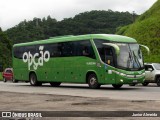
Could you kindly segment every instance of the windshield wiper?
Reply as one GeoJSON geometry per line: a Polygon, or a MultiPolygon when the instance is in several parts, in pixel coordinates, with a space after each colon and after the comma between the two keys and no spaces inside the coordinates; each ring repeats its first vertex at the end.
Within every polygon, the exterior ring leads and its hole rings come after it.
{"type": "Polygon", "coordinates": [[[133,60],[133,59],[130,52],[127,53],[129,53],[129,57],[127,63],[127,68],[129,68],[132,60],[133,60]]]}
{"type": "Polygon", "coordinates": [[[133,53],[134,59],[137,65],[141,68],[142,67],[139,61],[134,52],[133,50],[133,53]]]}

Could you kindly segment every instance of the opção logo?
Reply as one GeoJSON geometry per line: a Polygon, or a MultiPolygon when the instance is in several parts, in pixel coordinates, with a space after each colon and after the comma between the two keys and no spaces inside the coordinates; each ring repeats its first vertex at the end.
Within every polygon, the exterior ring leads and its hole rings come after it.
{"type": "Polygon", "coordinates": [[[33,56],[30,52],[29,50],[29,52],[25,52],[23,55],[23,62],[27,63],[28,61],[28,70],[30,70],[32,65],[33,65],[33,69],[36,70],[37,70],[38,66],[43,66],[44,61],[45,62],[48,62],[50,58],[50,54],[49,51],[43,51],[44,47],[45,46],[40,46],[39,49],[40,52],[39,53],[35,53],[33,56]],[[35,59],[38,58],[37,61],[37,63],[35,59]]]}

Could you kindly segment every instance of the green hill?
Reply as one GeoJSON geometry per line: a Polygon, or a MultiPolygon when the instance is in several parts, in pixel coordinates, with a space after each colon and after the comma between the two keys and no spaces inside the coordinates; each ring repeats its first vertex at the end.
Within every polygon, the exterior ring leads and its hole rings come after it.
{"type": "MultiPolygon", "coordinates": [[[[57,19],[52,18],[49,16],[46,18],[41,19],[39,18],[34,18],[33,20],[27,21],[26,20],[21,22],[17,25],[14,27],[7,30],[6,32],[8,36],[13,42],[14,43],[19,43],[26,42],[43,39],[46,39],[52,36],[71,35],[89,34],[94,33],[104,33],[113,34],[117,31],[116,30],[117,27],[127,25],[133,23],[133,15],[128,12],[121,12],[109,10],[107,11],[102,10],[102,11],[93,10],[93,11],[81,13],[72,18],[66,18],[60,21],[55,20],[57,19]]],[[[134,16],[137,17],[137,15],[134,16]]]]}
{"type": "MultiPolygon", "coordinates": [[[[0,65],[4,66],[2,67],[4,68],[13,66],[11,64],[11,51],[12,45],[11,47],[11,42],[8,38],[6,34],[1,30],[1,27],[0,30],[0,65]]],[[[1,76],[0,78],[1,80],[1,76]]]]}
{"type": "Polygon", "coordinates": [[[145,55],[145,62],[159,62],[160,64],[160,0],[158,0],[154,5],[137,19],[136,22],[130,25],[126,26],[123,27],[118,30],[117,34],[119,34],[127,36],[132,37],[138,40],[139,43],[142,44],[146,45],[150,48],[151,52],[151,54],[149,56],[145,55]]]}

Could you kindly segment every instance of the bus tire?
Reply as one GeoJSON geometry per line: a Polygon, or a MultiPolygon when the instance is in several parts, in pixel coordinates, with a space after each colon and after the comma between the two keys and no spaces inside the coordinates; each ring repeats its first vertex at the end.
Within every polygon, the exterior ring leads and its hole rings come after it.
{"type": "Polygon", "coordinates": [[[100,84],[98,82],[97,76],[94,74],[90,74],[88,77],[88,82],[89,88],[96,89],[100,88],[100,84]]]}
{"type": "Polygon", "coordinates": [[[60,86],[61,82],[50,82],[50,85],[54,87],[56,87],[60,86]]]}
{"type": "Polygon", "coordinates": [[[147,82],[143,82],[142,85],[144,86],[148,86],[149,83],[147,82]]]}
{"type": "Polygon", "coordinates": [[[37,81],[37,75],[36,77],[35,73],[31,73],[29,79],[31,85],[34,86],[41,86],[42,84],[42,83],[37,81]]]}
{"type": "Polygon", "coordinates": [[[157,82],[157,86],[160,86],[160,77],[157,77],[156,82],[157,80],[156,84],[157,82]]]}
{"type": "Polygon", "coordinates": [[[112,84],[112,86],[116,89],[118,89],[122,87],[124,85],[122,84],[112,84]]]}

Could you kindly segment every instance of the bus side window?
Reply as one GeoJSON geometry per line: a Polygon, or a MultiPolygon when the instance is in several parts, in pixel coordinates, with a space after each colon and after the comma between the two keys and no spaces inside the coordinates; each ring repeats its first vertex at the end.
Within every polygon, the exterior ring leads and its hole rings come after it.
{"type": "Polygon", "coordinates": [[[15,58],[23,59],[22,58],[25,51],[25,47],[15,47],[13,51],[15,52],[13,53],[15,58]]]}
{"type": "Polygon", "coordinates": [[[92,46],[89,40],[85,40],[83,41],[79,41],[79,43],[81,47],[78,48],[82,49],[78,51],[81,51],[81,55],[84,56],[89,57],[95,59],[95,54],[92,46]]]}
{"type": "Polygon", "coordinates": [[[48,44],[47,49],[50,53],[50,57],[59,57],[60,55],[59,51],[60,52],[58,49],[58,44],[56,43],[54,43],[49,45],[48,44]]]}
{"type": "Polygon", "coordinates": [[[84,46],[82,52],[83,56],[89,56],[89,51],[87,46],[84,46]]]}

